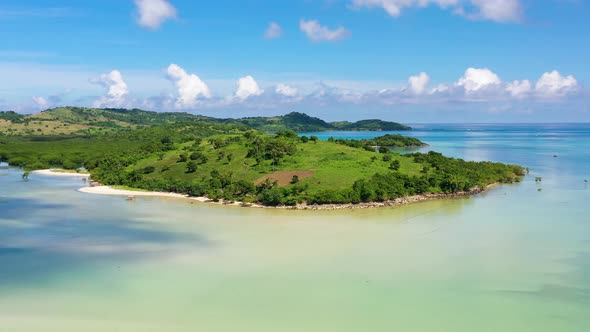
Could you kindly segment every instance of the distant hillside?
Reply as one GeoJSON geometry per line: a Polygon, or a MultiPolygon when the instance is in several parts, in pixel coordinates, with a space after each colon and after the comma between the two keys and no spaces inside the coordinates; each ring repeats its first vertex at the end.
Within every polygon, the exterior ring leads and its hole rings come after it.
{"type": "Polygon", "coordinates": [[[329,123],[316,117],[312,117],[306,114],[297,112],[292,112],[283,116],[269,117],[244,118],[237,121],[260,130],[268,132],[274,132],[282,130],[293,130],[297,132],[309,132],[337,130],[348,131],[389,131],[410,130],[412,128],[398,123],[379,120],[363,120],[356,122],[335,122],[329,123]]]}
{"type": "MultiPolygon", "coordinates": [[[[283,116],[267,117],[258,117],[244,118],[236,120],[235,121],[266,132],[277,132],[283,130],[293,130],[297,132],[310,132],[331,130],[335,128],[330,124],[318,118],[307,115],[303,113],[292,112],[283,116]]],[[[235,120],[225,120],[231,122],[235,120]]]]}
{"type": "Polygon", "coordinates": [[[56,135],[79,134],[85,135],[100,134],[152,126],[191,122],[223,123],[224,120],[186,113],[176,112],[155,112],[136,109],[101,109],[77,107],[60,107],[29,115],[22,115],[12,112],[0,112],[0,133],[16,135],[56,135]]]}
{"type": "Polygon", "coordinates": [[[113,127],[148,126],[169,124],[182,122],[205,121],[212,121],[220,122],[217,119],[183,112],[161,112],[146,111],[138,109],[111,109],[113,108],[102,109],[71,107],[62,107],[49,110],[30,116],[31,119],[41,119],[61,121],[68,123],[104,127],[113,127]]]}
{"type": "Polygon", "coordinates": [[[334,122],[330,124],[339,130],[352,131],[390,131],[411,130],[412,128],[398,123],[385,121],[377,119],[371,119],[367,120],[363,120],[352,123],[347,121],[341,122],[334,122]]]}
{"type": "Polygon", "coordinates": [[[323,120],[303,113],[293,112],[282,116],[266,117],[252,117],[237,119],[223,119],[191,114],[184,112],[157,112],[134,109],[101,109],[77,107],[60,107],[29,115],[23,115],[13,112],[0,112],[0,134],[19,135],[54,135],[75,134],[92,135],[159,125],[193,122],[233,125],[244,128],[248,127],[267,132],[277,132],[283,130],[292,130],[298,132],[314,132],[335,130],[350,131],[380,131],[411,130],[411,128],[398,123],[379,120],[364,120],[356,122],[337,122],[329,123],[323,120]]]}
{"type": "Polygon", "coordinates": [[[21,121],[25,116],[25,115],[20,114],[13,111],[9,111],[5,112],[3,111],[1,112],[0,113],[0,120],[4,120],[8,121],[17,122],[21,121]]]}

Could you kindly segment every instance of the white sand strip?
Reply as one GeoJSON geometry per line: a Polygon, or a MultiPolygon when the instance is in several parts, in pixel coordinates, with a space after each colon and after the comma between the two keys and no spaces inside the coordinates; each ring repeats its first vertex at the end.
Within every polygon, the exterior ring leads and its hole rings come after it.
{"type": "Polygon", "coordinates": [[[137,191],[129,190],[117,189],[107,186],[98,186],[96,187],[83,187],[78,190],[83,193],[118,196],[153,197],[185,198],[188,198],[202,202],[206,202],[209,201],[206,197],[190,197],[186,195],[174,193],[159,192],[143,191],[137,191]]]}
{"type": "Polygon", "coordinates": [[[86,177],[87,179],[91,175],[84,173],[66,172],[58,170],[52,169],[47,169],[45,170],[36,170],[31,173],[36,174],[51,176],[73,177],[79,177],[81,178],[86,177]]]}
{"type": "MultiPolygon", "coordinates": [[[[98,186],[94,187],[84,187],[77,190],[82,193],[105,195],[118,196],[148,197],[154,197],[171,198],[192,200],[204,203],[209,203],[218,205],[233,206],[243,206],[243,202],[225,202],[222,200],[218,202],[214,202],[206,197],[189,197],[191,196],[175,193],[143,191],[138,191],[118,189],[107,186],[98,186]]],[[[264,208],[264,206],[257,204],[249,204],[248,207],[264,208]]]]}

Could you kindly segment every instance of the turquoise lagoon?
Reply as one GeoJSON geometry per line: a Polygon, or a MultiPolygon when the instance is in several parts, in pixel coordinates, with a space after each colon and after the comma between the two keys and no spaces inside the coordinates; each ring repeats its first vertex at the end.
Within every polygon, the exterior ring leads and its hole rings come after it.
{"type": "MultiPolygon", "coordinates": [[[[394,331],[415,332],[444,331],[590,331],[590,187],[584,180],[590,180],[590,125],[419,125],[411,134],[431,144],[424,149],[472,160],[490,160],[515,163],[530,167],[531,173],[521,184],[499,186],[479,196],[463,199],[426,202],[393,208],[344,211],[289,211],[216,206],[172,199],[144,198],[129,202],[120,197],[88,195],[75,191],[85,184],[79,179],[32,175],[28,182],[21,181],[22,170],[0,168],[0,332],[9,331],[359,331],[394,331]],[[543,178],[541,185],[534,182],[536,175],[543,178]]],[[[375,133],[332,133],[317,135],[325,137],[369,137],[375,133]]]]}

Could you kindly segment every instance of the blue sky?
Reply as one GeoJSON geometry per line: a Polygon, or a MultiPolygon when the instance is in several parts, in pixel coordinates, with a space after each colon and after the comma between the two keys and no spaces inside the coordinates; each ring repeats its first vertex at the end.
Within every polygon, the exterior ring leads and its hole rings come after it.
{"type": "Polygon", "coordinates": [[[279,114],[300,111],[332,120],[374,117],[407,122],[590,122],[590,94],[584,84],[590,80],[590,47],[588,42],[590,7],[582,0],[253,0],[193,0],[124,0],[78,1],[2,0],[0,11],[0,109],[31,112],[62,105],[113,107],[136,107],[159,111],[189,111],[202,114],[233,117],[279,114]]]}

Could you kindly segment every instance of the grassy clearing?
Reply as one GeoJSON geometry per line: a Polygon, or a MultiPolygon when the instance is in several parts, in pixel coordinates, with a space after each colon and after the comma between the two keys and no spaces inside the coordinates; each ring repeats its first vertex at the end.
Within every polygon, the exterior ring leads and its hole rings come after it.
{"type": "Polygon", "coordinates": [[[248,181],[253,183],[276,172],[291,171],[312,172],[310,177],[301,176],[299,184],[309,184],[309,193],[325,190],[348,188],[357,180],[370,178],[377,173],[386,173],[391,171],[390,166],[392,160],[400,160],[400,173],[408,175],[420,175],[423,166],[414,162],[412,158],[394,154],[391,161],[383,161],[383,154],[323,141],[316,142],[298,143],[296,153],[286,157],[277,165],[272,165],[272,161],[264,161],[259,165],[253,158],[246,158],[249,149],[241,143],[234,143],[217,150],[207,142],[202,142],[199,146],[201,151],[208,159],[207,163],[198,165],[196,171],[192,173],[187,171],[187,165],[191,158],[181,163],[180,155],[190,156],[191,152],[194,142],[189,142],[182,145],[178,149],[144,159],[129,167],[128,170],[142,170],[148,167],[155,167],[154,172],[144,175],[148,179],[164,178],[177,179],[191,183],[198,183],[204,181],[215,170],[219,171],[224,174],[232,173],[234,178],[248,181]],[[228,154],[233,157],[228,160],[228,154]],[[224,156],[221,160],[220,153],[224,156]]]}
{"type": "MultiPolygon", "coordinates": [[[[391,161],[387,162],[382,161],[383,155],[376,153],[327,142],[319,141],[315,143],[300,144],[301,149],[296,155],[286,158],[285,164],[295,165],[294,169],[309,170],[315,172],[314,176],[304,179],[301,183],[309,183],[316,191],[349,187],[358,179],[366,179],[371,177],[376,173],[383,173],[391,171],[389,168],[391,161]]],[[[401,164],[399,172],[403,174],[412,175],[418,175],[422,168],[420,164],[414,163],[412,159],[398,155],[393,155],[391,160],[399,160],[401,164]]]]}

